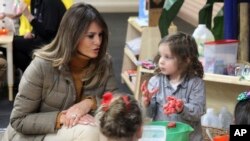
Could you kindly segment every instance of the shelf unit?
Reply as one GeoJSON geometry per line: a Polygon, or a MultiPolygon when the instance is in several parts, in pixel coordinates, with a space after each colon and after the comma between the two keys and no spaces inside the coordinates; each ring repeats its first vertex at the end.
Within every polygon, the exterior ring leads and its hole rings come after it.
{"type": "Polygon", "coordinates": [[[141,42],[139,55],[135,56],[133,52],[125,45],[124,49],[124,53],[123,60],[121,76],[122,78],[122,83],[124,83],[128,86],[131,91],[135,96],[136,100],[140,98],[140,87],[142,80],[146,79],[151,75],[150,70],[148,70],[144,69],[139,66],[138,65],[138,61],[145,60],[153,60],[153,59],[157,53],[158,49],[158,44],[161,38],[159,28],[157,27],[144,27],[140,26],[137,22],[137,17],[130,17],[128,20],[126,42],[130,41],[139,37],[141,37],[141,42]],[[130,80],[128,75],[125,72],[128,70],[132,70],[137,70],[136,79],[134,83],[130,80]]]}
{"type": "Polygon", "coordinates": [[[240,93],[244,91],[249,90],[250,82],[246,80],[240,80],[240,77],[238,76],[233,76],[223,75],[217,74],[205,73],[204,78],[206,89],[206,97],[207,107],[209,107],[214,108],[218,113],[222,106],[227,106],[230,112],[232,113],[234,112],[234,108],[237,101],[237,97],[239,94],[240,93]]]}
{"type": "Polygon", "coordinates": [[[208,82],[214,82],[228,84],[238,85],[245,86],[250,86],[250,82],[245,80],[240,80],[240,77],[239,76],[235,76],[223,75],[217,74],[205,73],[203,80],[204,80],[208,82]]]}

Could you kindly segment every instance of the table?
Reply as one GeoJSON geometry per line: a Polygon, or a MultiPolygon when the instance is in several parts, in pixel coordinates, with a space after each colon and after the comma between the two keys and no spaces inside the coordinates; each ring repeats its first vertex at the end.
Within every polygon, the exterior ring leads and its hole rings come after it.
{"type": "Polygon", "coordinates": [[[7,64],[8,62],[7,69],[7,76],[8,86],[8,90],[9,100],[12,101],[13,101],[13,87],[14,83],[13,72],[13,48],[12,44],[13,40],[13,33],[9,33],[8,35],[0,35],[0,47],[2,47],[6,48],[7,56],[7,64]]]}

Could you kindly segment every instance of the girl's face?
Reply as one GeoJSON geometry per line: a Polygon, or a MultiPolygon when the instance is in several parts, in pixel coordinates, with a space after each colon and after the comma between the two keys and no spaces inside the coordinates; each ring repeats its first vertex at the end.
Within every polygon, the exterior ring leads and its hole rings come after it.
{"type": "Polygon", "coordinates": [[[77,53],[81,56],[86,59],[92,59],[97,57],[99,53],[100,49],[100,46],[102,42],[103,34],[102,28],[95,22],[92,22],[89,27],[89,28],[86,33],[83,33],[83,35],[82,39],[81,39],[77,49],[77,53]]]}
{"type": "Polygon", "coordinates": [[[180,70],[178,68],[177,58],[176,57],[172,55],[171,51],[167,43],[162,43],[161,45],[160,43],[159,50],[160,58],[158,64],[162,74],[171,76],[179,76],[180,74],[180,70]]]}

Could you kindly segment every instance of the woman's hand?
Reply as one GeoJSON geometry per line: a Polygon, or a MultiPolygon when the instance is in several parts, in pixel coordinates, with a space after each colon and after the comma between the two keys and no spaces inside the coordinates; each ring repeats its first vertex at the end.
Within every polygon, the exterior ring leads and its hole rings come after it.
{"type": "Polygon", "coordinates": [[[79,119],[78,124],[89,125],[96,126],[96,122],[94,117],[91,115],[87,114],[83,116],[79,119]]]}
{"type": "Polygon", "coordinates": [[[143,102],[144,106],[148,107],[146,106],[148,106],[153,95],[154,95],[158,92],[159,88],[154,88],[152,91],[148,90],[147,86],[147,82],[148,81],[144,80],[141,86],[141,89],[143,98],[143,102]]]}
{"type": "Polygon", "coordinates": [[[62,112],[62,116],[63,116],[61,119],[65,118],[64,119],[63,121],[62,119],[62,123],[67,127],[70,127],[71,129],[71,127],[76,125],[80,120],[83,116],[84,116],[90,111],[93,104],[93,101],[89,99],[85,99],[78,103],[73,105],[74,106],[72,106],[67,110],[62,112]]]}

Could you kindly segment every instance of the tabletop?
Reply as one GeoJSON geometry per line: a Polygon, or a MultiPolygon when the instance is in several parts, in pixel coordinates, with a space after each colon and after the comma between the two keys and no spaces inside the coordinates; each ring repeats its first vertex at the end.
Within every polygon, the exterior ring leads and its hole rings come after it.
{"type": "Polygon", "coordinates": [[[13,41],[13,36],[14,38],[13,33],[9,33],[6,35],[0,35],[0,44],[4,44],[9,43],[13,41]]]}

